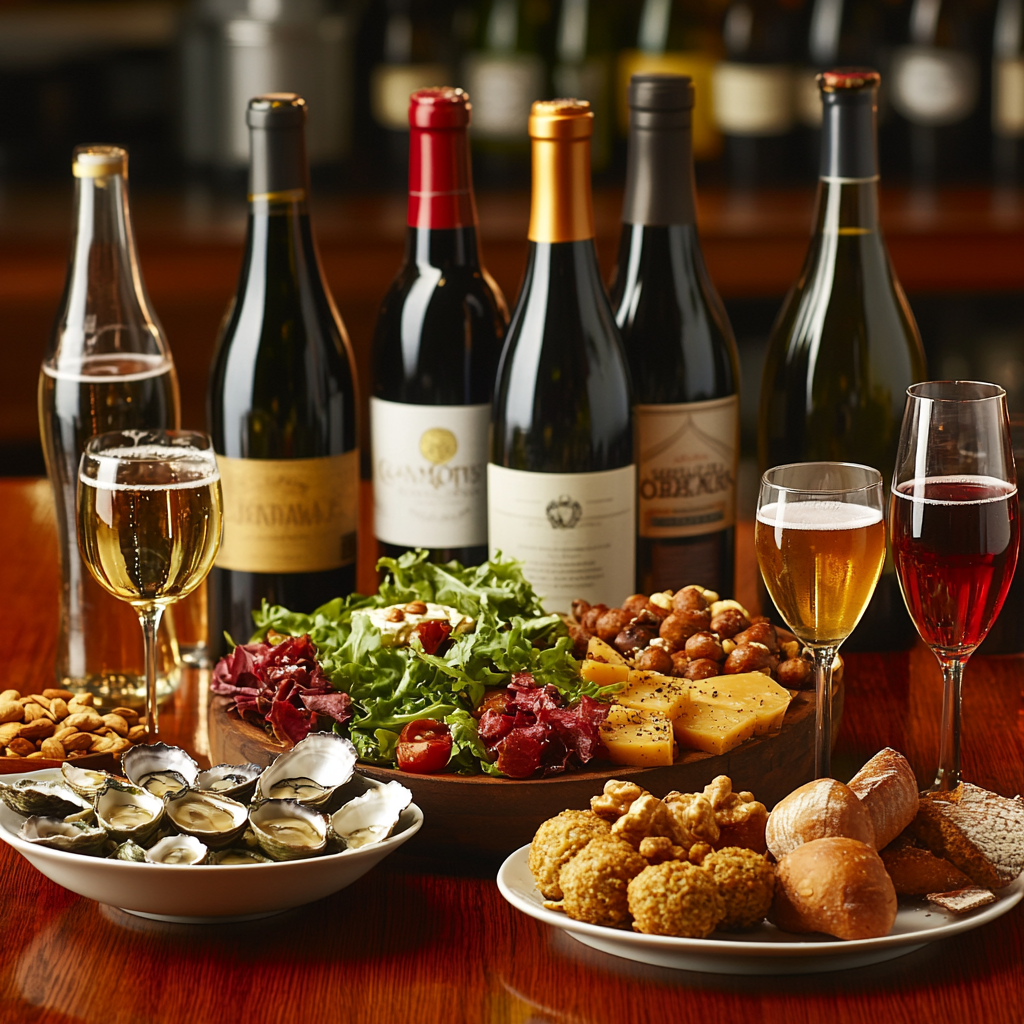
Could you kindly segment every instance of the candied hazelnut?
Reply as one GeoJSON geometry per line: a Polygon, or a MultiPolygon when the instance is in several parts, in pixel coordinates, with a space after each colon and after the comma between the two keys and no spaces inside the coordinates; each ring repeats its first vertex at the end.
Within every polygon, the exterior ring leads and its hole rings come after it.
{"type": "Polygon", "coordinates": [[[582,624],[583,618],[586,613],[591,607],[587,601],[580,599],[572,600],[571,609],[572,618],[577,622],[582,624]]]}
{"type": "Polygon", "coordinates": [[[662,647],[649,646],[638,654],[635,661],[636,668],[647,671],[651,671],[663,674],[671,672],[674,664],[672,656],[662,647]]]}
{"type": "Polygon", "coordinates": [[[710,624],[710,614],[708,610],[697,610],[675,611],[660,623],[659,635],[670,643],[681,647],[689,637],[699,632],[706,631],[710,624]]]}
{"type": "Polygon", "coordinates": [[[689,660],[684,651],[677,651],[671,655],[673,668],[673,674],[677,676],[684,676],[687,668],[689,664],[689,660]]]}
{"type": "Polygon", "coordinates": [[[615,636],[612,642],[614,647],[622,654],[629,655],[636,651],[645,649],[656,634],[652,627],[636,623],[630,623],[615,636]]]}
{"type": "Polygon", "coordinates": [[[750,627],[750,622],[741,612],[733,608],[727,608],[711,619],[710,629],[722,639],[731,639],[737,634],[750,627]]]}
{"type": "Polygon", "coordinates": [[[583,628],[596,635],[597,631],[596,622],[604,612],[608,610],[606,604],[598,604],[589,607],[580,621],[583,628]]]}
{"type": "Polygon", "coordinates": [[[586,657],[588,647],[588,643],[592,635],[580,625],[571,622],[567,624],[568,632],[573,644],[573,656],[581,660],[586,657]]]}
{"type": "Polygon", "coordinates": [[[622,630],[632,621],[633,615],[621,608],[612,608],[603,612],[597,620],[594,632],[603,640],[607,642],[612,642],[618,634],[622,630]]]}
{"type": "Polygon", "coordinates": [[[722,670],[723,674],[731,674],[757,671],[770,667],[772,658],[771,653],[762,643],[749,643],[737,646],[728,656],[722,670]]]}
{"type": "Polygon", "coordinates": [[[683,674],[685,678],[692,680],[697,680],[709,678],[716,676],[720,674],[720,667],[718,663],[709,659],[696,659],[689,662],[683,674]]]}
{"type": "Polygon", "coordinates": [[[690,659],[709,659],[716,662],[724,660],[725,656],[721,643],[711,632],[699,632],[688,638],[685,644],[685,652],[690,659]]]}
{"type": "Polygon", "coordinates": [[[811,685],[813,670],[812,663],[798,656],[781,662],[778,666],[776,672],[777,681],[782,685],[791,689],[800,689],[811,685]]]}
{"type": "Polygon", "coordinates": [[[672,606],[675,611],[700,610],[707,608],[707,603],[704,597],[703,588],[696,586],[688,586],[674,593],[672,600],[672,606]]]}
{"type": "Polygon", "coordinates": [[[648,596],[640,593],[629,596],[623,603],[622,607],[634,616],[640,612],[648,603],[648,596]]]}
{"type": "Polygon", "coordinates": [[[770,618],[766,616],[762,615],[752,616],[750,620],[752,625],[763,623],[770,623],[770,618]]]}
{"type": "Polygon", "coordinates": [[[774,626],[769,621],[755,623],[745,630],[731,637],[738,646],[753,642],[763,644],[773,653],[777,653],[780,647],[778,637],[774,626]]]}
{"type": "Polygon", "coordinates": [[[668,608],[654,600],[655,597],[663,597],[666,595],[653,595],[652,598],[644,608],[642,614],[654,620],[660,622],[671,614],[672,610],[670,601],[666,601],[668,608]]]}

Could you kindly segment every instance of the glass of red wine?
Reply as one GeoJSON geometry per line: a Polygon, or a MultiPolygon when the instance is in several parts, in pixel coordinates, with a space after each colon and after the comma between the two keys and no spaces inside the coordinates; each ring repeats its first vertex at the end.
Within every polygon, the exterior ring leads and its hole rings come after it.
{"type": "Polygon", "coordinates": [[[960,782],[961,685],[964,666],[988,632],[1006,597],[1017,561],[1019,531],[1017,489],[1004,390],[994,384],[964,381],[939,381],[916,384],[908,389],[890,501],[890,537],[896,571],[907,608],[921,637],[937,657],[943,673],[943,699],[938,770],[931,791],[954,789],[960,782]]]}

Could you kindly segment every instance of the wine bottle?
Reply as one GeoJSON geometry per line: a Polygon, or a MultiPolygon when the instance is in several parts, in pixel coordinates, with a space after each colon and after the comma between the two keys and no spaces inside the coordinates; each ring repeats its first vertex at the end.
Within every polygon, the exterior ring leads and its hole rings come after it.
{"type": "MultiPolygon", "coordinates": [[[[878,222],[876,119],[876,96],[880,75],[871,70],[845,70],[819,75],[823,113],[821,168],[814,234],[800,276],[787,297],[771,334],[763,373],[759,415],[759,459],[762,469],[786,463],[824,460],[866,464],[879,470],[887,487],[891,483],[907,387],[926,377],[925,357],[913,315],[892,268],[878,222]]],[[[901,600],[890,557],[868,610],[850,639],[865,649],[892,649],[912,644],[915,632],[901,600]]]]}
{"type": "Polygon", "coordinates": [[[992,127],[994,147],[993,158],[995,183],[1001,189],[1019,188],[1024,182],[1024,0],[998,0],[993,37],[993,80],[992,127]]]}
{"type": "MultiPolygon", "coordinates": [[[[141,632],[134,611],[101,589],[82,562],[77,541],[75,510],[80,458],[86,441],[95,434],[118,430],[179,427],[180,412],[178,387],[173,360],[162,328],[149,302],[138,261],[128,203],[127,152],[116,146],[77,147],[73,159],[76,216],[75,233],[65,288],[39,377],[38,406],[42,444],[55,505],[62,578],[59,629],[55,666],[57,686],[92,693],[99,706],[140,705],[145,699],[145,662],[141,632]]],[[[158,685],[161,693],[168,693],[179,673],[171,620],[158,633],[158,685]]]]}
{"type": "Polygon", "coordinates": [[[376,535],[383,553],[394,556],[412,547],[428,548],[434,560],[477,564],[487,559],[486,467],[488,460],[487,440],[494,380],[508,316],[502,292],[481,264],[467,135],[471,106],[466,92],[445,87],[417,91],[409,98],[410,176],[405,259],[381,306],[373,342],[374,392],[370,402],[376,535]]]}
{"type": "Polygon", "coordinates": [[[669,75],[634,75],[630,85],[630,131],[622,234],[610,293],[633,381],[638,483],[637,591],[648,593],[698,583],[728,596],[734,593],[736,484],[739,450],[738,353],[725,309],[706,272],[696,227],[690,125],[694,89],[689,77],[669,75]]]}
{"type": "Polygon", "coordinates": [[[211,374],[208,408],[210,432],[218,458],[224,501],[224,538],[209,584],[209,619],[212,645],[223,653],[223,632],[244,643],[252,632],[252,612],[263,600],[305,613],[354,589],[358,492],[357,412],[354,363],[346,332],[324,280],[307,210],[308,172],[304,143],[305,101],[291,93],[275,93],[251,99],[247,112],[251,143],[248,232],[239,284],[218,341],[211,374]]]}
{"type": "Polygon", "coordinates": [[[599,272],[594,241],[589,155],[593,116],[586,101],[558,100],[534,103],[529,122],[533,170],[528,262],[498,369],[492,417],[491,461],[488,467],[488,519],[490,551],[523,560],[527,576],[549,610],[567,612],[575,598],[616,605],[633,589],[635,565],[635,482],[629,373],[620,337],[599,272]]]}

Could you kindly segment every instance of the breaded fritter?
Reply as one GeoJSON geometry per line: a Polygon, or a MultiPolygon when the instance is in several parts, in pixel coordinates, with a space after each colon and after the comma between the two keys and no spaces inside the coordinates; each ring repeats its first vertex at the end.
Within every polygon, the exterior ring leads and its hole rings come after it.
{"type": "Polygon", "coordinates": [[[537,831],[531,844],[529,856],[529,868],[535,879],[538,889],[545,898],[555,900],[562,899],[562,891],[558,882],[559,873],[565,864],[596,836],[610,835],[611,827],[608,822],[591,811],[566,810],[543,822],[537,831]]]}
{"type": "Polygon", "coordinates": [[[668,861],[645,868],[628,884],[628,908],[634,919],[633,929],[644,933],[680,937],[704,938],[712,932],[725,915],[725,905],[712,876],[704,869],[686,861],[668,861]]]}
{"type": "Polygon", "coordinates": [[[558,881],[563,895],[561,904],[544,903],[550,909],[560,909],[574,919],[602,925],[618,925],[629,918],[627,890],[630,880],[646,868],[648,864],[627,841],[609,835],[595,837],[562,868],[558,881]]]}
{"type": "Polygon", "coordinates": [[[752,850],[739,847],[727,847],[708,854],[703,860],[701,868],[712,876],[724,901],[725,913],[717,927],[724,929],[749,928],[761,921],[771,907],[775,881],[774,869],[764,856],[752,850]]]}

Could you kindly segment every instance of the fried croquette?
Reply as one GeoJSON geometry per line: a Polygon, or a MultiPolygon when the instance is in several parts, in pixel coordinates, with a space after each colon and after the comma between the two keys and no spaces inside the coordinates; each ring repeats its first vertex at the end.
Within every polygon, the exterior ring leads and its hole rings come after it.
{"type": "Polygon", "coordinates": [[[644,933],[680,937],[703,938],[711,934],[727,912],[716,883],[710,873],[699,867],[686,861],[668,861],[649,866],[633,878],[628,887],[628,908],[634,919],[633,929],[644,933]]]}
{"type": "Polygon", "coordinates": [[[562,899],[560,904],[546,902],[545,906],[551,909],[562,909],[570,918],[595,924],[618,925],[628,919],[627,887],[632,879],[647,867],[647,863],[628,842],[609,835],[595,837],[562,868],[559,877],[562,899]]]}
{"type": "Polygon", "coordinates": [[[562,898],[562,892],[558,880],[562,867],[596,836],[610,835],[611,827],[608,822],[591,811],[566,810],[543,822],[537,831],[531,844],[528,864],[541,894],[547,899],[558,900],[562,898]]]}
{"type": "Polygon", "coordinates": [[[712,876],[724,901],[725,913],[717,927],[724,929],[739,929],[752,927],[763,919],[771,907],[775,880],[774,870],[765,857],[749,849],[737,847],[727,847],[708,854],[702,861],[702,869],[712,876]]]}

